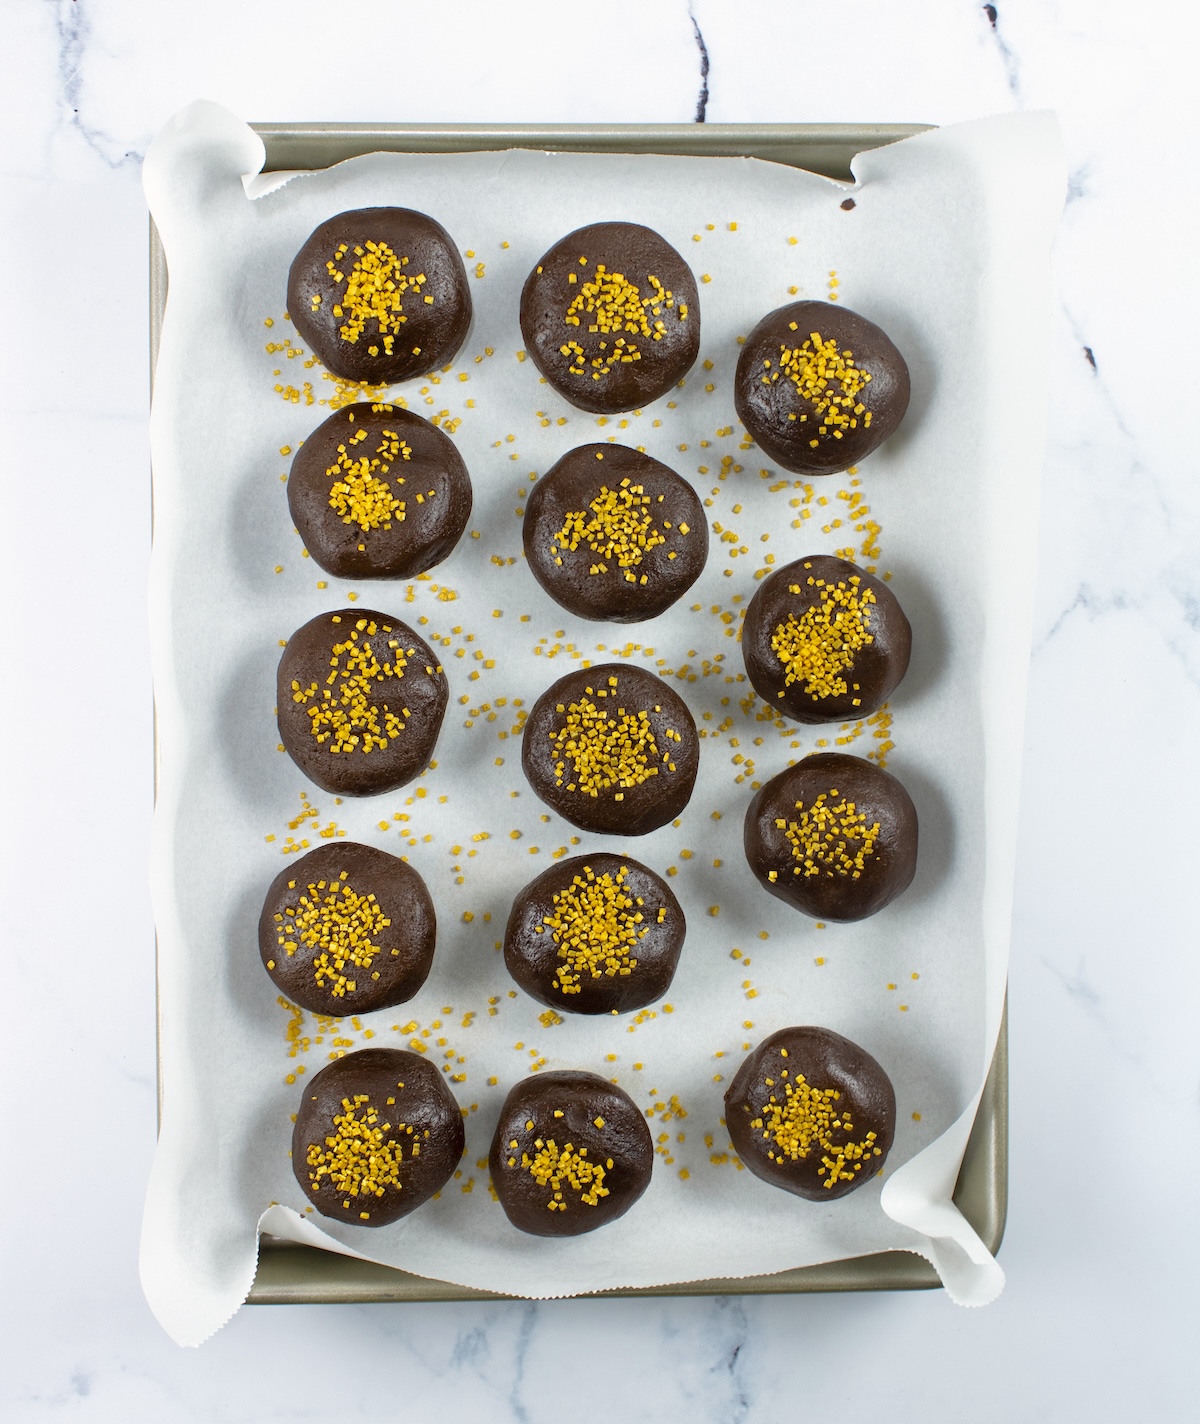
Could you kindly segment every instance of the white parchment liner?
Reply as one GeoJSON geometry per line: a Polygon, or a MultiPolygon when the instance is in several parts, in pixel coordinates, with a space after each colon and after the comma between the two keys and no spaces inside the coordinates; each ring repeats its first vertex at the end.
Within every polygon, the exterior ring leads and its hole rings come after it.
{"type": "MultiPolygon", "coordinates": [[[[155,517],[151,621],[161,762],[152,874],[160,957],[162,1126],[146,1207],[140,1270],[151,1307],[177,1342],[199,1344],[234,1313],[252,1283],[260,1227],[452,1282],[537,1297],[773,1271],[896,1247],[928,1256],[960,1303],[992,1300],[1003,1275],[949,1199],[998,1031],[1005,980],[1044,415],[1049,249],[1065,182],[1056,122],[1047,114],[1012,115],[939,130],[857,158],[855,187],[756,160],[559,154],[371,155],[316,174],[257,179],[264,150],[247,126],[212,104],[193,104],[168,124],[145,160],[145,189],[169,259],[170,285],[152,417],[155,517]],[[315,224],[340,210],[383,203],[430,211],[471,257],[474,326],[451,372],[394,389],[420,415],[448,411],[476,489],[472,531],[446,563],[415,584],[338,581],[302,555],[280,478],[294,449],[329,409],[280,399],[276,384],[334,392],[319,370],[263,347],[297,334],[283,318],[287,265],[315,224]],[[921,863],[911,891],[873,920],[823,929],[762,893],[746,871],[739,840],[751,789],[841,729],[777,730],[751,707],[734,630],[764,564],[864,543],[845,491],[861,494],[880,530],[878,559],[914,626],[913,666],[892,703],[890,768],[909,788],[921,817],[921,863]],[[576,225],[616,217],[659,229],[702,275],[703,359],[673,399],[606,426],[566,405],[517,357],[519,286],[544,249],[576,225]],[[645,448],[692,480],[732,543],[712,533],[709,565],[694,592],[653,623],[620,627],[574,620],[539,591],[520,556],[522,492],[569,447],[608,437],[645,448]],[[439,642],[453,693],[434,768],[401,793],[334,805],[276,748],[273,681],[281,640],[318,611],[352,606],[351,593],[439,642]],[[412,1003],[332,1027],[292,1020],[260,966],[254,927],[287,837],[315,846],[332,821],[351,837],[410,857],[439,907],[439,942],[432,977],[412,1003]],[[679,826],[616,845],[550,818],[521,778],[514,711],[584,659],[607,662],[616,650],[670,678],[706,732],[696,793],[679,826]],[[441,1063],[468,1117],[462,1173],[435,1201],[388,1229],[357,1229],[308,1215],[286,1154],[302,1083],[342,1047],[405,1046],[415,1038],[441,1063]],[[672,878],[690,923],[678,978],[653,1017],[540,1023],[541,1006],[514,996],[497,948],[513,893],[564,847],[573,853],[625,849],[672,878]],[[840,300],[883,326],[909,360],[914,396],[902,429],[858,473],[812,481],[814,498],[745,443],[731,404],[738,335],[796,294],[824,299],[834,270],[840,300]],[[886,1174],[840,1202],[809,1204],[760,1182],[730,1160],[721,1097],[748,1044],[797,1022],[827,1025],[869,1048],[896,1083],[900,1123],[886,1174]],[[676,1097],[688,1116],[653,1120],[664,1141],[646,1197],[614,1226],[574,1240],[534,1240],[509,1227],[481,1169],[502,1095],[537,1062],[614,1076],[644,1109],[676,1097]],[[320,816],[289,829],[305,804],[320,816]]],[[[876,725],[846,749],[865,756],[876,725]]]]}

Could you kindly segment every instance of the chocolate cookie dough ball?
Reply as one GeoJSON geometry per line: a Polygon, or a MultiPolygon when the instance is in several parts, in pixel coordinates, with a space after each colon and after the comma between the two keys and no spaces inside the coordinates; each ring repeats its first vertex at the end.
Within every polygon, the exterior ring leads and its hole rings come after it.
{"type": "Polygon", "coordinates": [[[821,920],[847,922],[860,920],[878,912],[908,888],[915,873],[918,842],[917,812],[907,792],[895,777],[864,759],[836,752],[810,755],[766,783],[752,800],[744,822],[744,849],[752,872],[766,890],[808,915],[821,920]]]}
{"type": "Polygon", "coordinates": [[[682,256],[655,231],[633,223],[607,222],[580,228],[561,240],[544,255],[523,286],[519,319],[527,350],[538,370],[563,397],[579,408],[594,413],[616,413],[649,405],[677,383],[694,364],[700,345],[700,313],[695,279],[682,256]]]}
{"type": "Polygon", "coordinates": [[[666,465],[636,450],[609,444],[587,444],[568,453],[532,489],[524,517],[523,540],[528,566],[543,589],[560,605],[583,619],[640,622],[662,613],[690,588],[704,568],[708,550],[707,524],[700,501],[692,486],[666,465]]]}
{"type": "Polygon", "coordinates": [[[695,724],[683,700],[656,676],[636,666],[609,664],[570,673],[552,685],[535,703],[524,730],[521,765],[534,792],[550,807],[580,829],[610,834],[642,835],[679,816],[690,798],[698,769],[699,745],[695,724]]]}
{"type": "Polygon", "coordinates": [[[576,1071],[555,1071],[525,1078],[509,1092],[503,1105],[488,1159],[492,1183],[509,1221],[520,1230],[539,1236],[575,1236],[594,1230],[623,1216],[649,1186],[653,1162],[653,1142],[643,1114],[624,1091],[595,1074],[576,1071]]]}
{"type": "Polygon", "coordinates": [[[895,431],[908,405],[910,390],[908,368],[899,351],[880,328],[849,309],[826,302],[800,301],[778,309],[762,319],[748,337],[740,353],[735,378],[735,409],[747,432],[771,458],[788,471],[812,476],[842,471],[871,453],[895,431]]]}
{"type": "Polygon", "coordinates": [[[394,1006],[410,1000],[424,983],[433,961],[437,923],[432,901],[420,874],[395,856],[365,845],[339,840],[315,849],[282,869],[268,890],[259,921],[259,947],[264,966],[283,996],[311,1012],[338,1017],[394,1006]]]}
{"type": "Polygon", "coordinates": [[[824,1201],[845,1196],[879,1173],[895,1138],[896,1103],[893,1085],[877,1061],[862,1048],[831,1030],[817,1027],[792,1027],[774,1033],[747,1056],[725,1095],[726,1121],[730,1138],[741,1161],[756,1177],[809,1200],[824,1201]]]}
{"type": "Polygon", "coordinates": [[[447,1184],[461,1158],[466,1143],[461,1110],[435,1065],[414,1053],[389,1048],[355,1052],[333,1062],[304,1085],[292,1137],[292,1168],[298,1183],[318,1212],[329,1218],[367,1227],[385,1226],[411,1213],[447,1184]]]}
{"type": "Polygon", "coordinates": [[[413,578],[449,556],[463,533],[472,509],[472,487],[465,464],[448,436],[422,418],[392,405],[357,403],[335,412],[304,442],[294,458],[287,487],[290,514],[309,553],[322,568],[340,578],[413,578]]]}
{"type": "Polygon", "coordinates": [[[447,231],[430,216],[404,208],[380,207],[344,212],[323,222],[309,237],[292,262],[287,283],[288,312],[301,338],[330,372],[347,380],[385,386],[420,375],[451,361],[466,338],[472,312],[465,268],[447,231]]]}
{"type": "Polygon", "coordinates": [[[505,963],[516,982],[532,997],[556,1009],[583,1014],[621,1013],[639,1009],[664,996],[673,980],[686,932],[686,921],[681,907],[663,879],[638,861],[603,853],[569,859],[554,865],[519,892],[510,912],[504,943],[505,963]]]}
{"type": "Polygon", "coordinates": [[[281,742],[296,764],[319,788],[338,795],[365,796],[393,790],[416,777],[430,761],[448,701],[448,686],[439,661],[426,644],[402,621],[383,613],[358,609],[319,615],[293,633],[280,660],[277,677],[277,716],[281,742]]]}
{"type": "Polygon", "coordinates": [[[813,555],[778,569],[759,586],[747,610],[742,631],[742,650],[749,681],[768,707],[802,722],[815,724],[867,717],[887,701],[907,671],[911,647],[911,626],[889,586],[844,559],[831,556],[813,555]]]}

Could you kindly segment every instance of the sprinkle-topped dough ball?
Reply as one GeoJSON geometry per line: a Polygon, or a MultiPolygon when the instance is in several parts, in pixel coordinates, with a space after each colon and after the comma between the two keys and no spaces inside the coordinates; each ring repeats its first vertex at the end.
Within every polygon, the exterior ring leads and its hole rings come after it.
{"type": "Polygon", "coordinates": [[[695,280],[683,257],[655,231],[633,223],[607,222],[580,228],[558,242],[544,255],[526,281],[521,298],[520,325],[529,355],[546,380],[575,407],[594,413],[616,413],[642,407],[661,397],[686,374],[699,354],[700,312],[695,280]]]}
{"type": "Polygon", "coordinates": [[[817,1027],[792,1027],[774,1033],[747,1056],[724,1097],[729,1135],[739,1158],[756,1177],[812,1201],[828,1201],[849,1194],[879,1173],[895,1138],[896,1103],[893,1086],[879,1063],[861,1047],[831,1030],[817,1027]]]}
{"type": "Polygon", "coordinates": [[[782,307],[762,319],[747,338],[739,357],[735,379],[735,408],[750,437],[780,466],[797,474],[818,475],[841,471],[867,456],[894,432],[907,408],[910,391],[909,373],[904,358],[882,330],[862,316],[833,303],[802,301],[782,307]]]}
{"type": "Polygon", "coordinates": [[[336,794],[362,796],[391,791],[413,779],[427,766],[436,742],[448,700],[448,684],[436,656],[418,635],[400,620],[377,611],[352,609],[317,616],[292,635],[280,660],[277,677],[277,716],[281,742],[296,764],[319,788],[336,794]]]}
{"type": "Polygon", "coordinates": [[[359,402],[335,412],[307,438],[294,457],[287,487],[289,508],[296,528],[310,554],[323,569],[341,578],[411,578],[437,565],[453,551],[465,528],[472,509],[472,487],[466,466],[450,438],[424,419],[395,406],[359,402]]]}
{"type": "Polygon", "coordinates": [[[658,616],[679,599],[699,577],[708,556],[708,532],[702,504],[692,486],[669,467],[635,449],[600,443],[582,446],[563,456],[531,491],[524,518],[523,543],[530,570],[544,590],[560,605],[582,618],[634,623],[658,616]]]}
{"type": "Polygon", "coordinates": [[[616,855],[603,853],[563,860],[546,871],[518,893],[510,912],[504,944],[505,963],[516,982],[532,997],[558,1010],[584,1014],[623,1013],[639,1009],[661,998],[670,988],[686,933],[686,921],[681,907],[663,879],[639,862],[616,855]]]}
{"type": "Polygon", "coordinates": [[[759,586],[747,610],[742,631],[742,650],[749,681],[767,706],[804,723],[815,724],[865,718],[885,703],[908,670],[912,628],[889,586],[843,558],[814,554],[775,571],[759,586]]]}
{"type": "Polygon", "coordinates": [[[427,978],[435,952],[436,920],[433,903],[419,873],[395,856],[362,844],[337,839],[293,861],[278,874],[268,890],[259,921],[259,948],[264,967],[285,998],[314,1013],[343,1017],[401,1004],[412,998],[427,978]]]}
{"type": "Polygon", "coordinates": [[[759,790],[748,808],[744,826],[744,846],[749,866],[761,885],[771,893],[813,918],[837,922],[858,921],[878,912],[908,888],[915,873],[918,843],[917,813],[908,792],[896,778],[865,759],[838,753],[818,753],[807,757],[770,780],[759,790]]]}
{"type": "Polygon", "coordinates": [[[635,665],[611,664],[575,671],[556,682],[536,701],[525,727],[521,762],[532,789],[546,804],[580,829],[619,835],[642,835],[679,816],[690,798],[698,769],[699,745],[695,724],[684,701],[660,679],[635,665]]]}
{"type": "Polygon", "coordinates": [[[329,1218],[365,1227],[386,1226],[412,1212],[445,1186],[461,1159],[465,1143],[462,1113],[436,1066],[415,1053],[388,1048],[354,1052],[330,1064],[304,1085],[292,1137],[292,1168],[298,1183],[318,1212],[329,1218]]]}
{"type": "Polygon", "coordinates": [[[518,1229],[537,1236],[573,1236],[592,1231],[623,1216],[644,1192],[652,1176],[653,1140],[642,1113],[624,1091],[595,1074],[576,1071],[555,1071],[528,1077],[511,1089],[503,1104],[488,1159],[492,1183],[508,1219],[518,1229]]]}
{"type": "Polygon", "coordinates": [[[465,338],[473,315],[465,268],[447,231],[431,217],[409,209],[382,207],[347,211],[325,221],[310,235],[291,264],[287,286],[288,313],[302,338],[330,373],[348,380],[387,385],[421,375],[453,360],[465,338]]]}

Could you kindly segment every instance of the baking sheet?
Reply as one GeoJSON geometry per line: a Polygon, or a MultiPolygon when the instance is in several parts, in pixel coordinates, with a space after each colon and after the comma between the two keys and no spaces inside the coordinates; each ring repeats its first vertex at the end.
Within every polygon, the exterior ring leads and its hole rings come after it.
{"type": "MultiPolygon", "coordinates": [[[[247,1304],[368,1303],[505,1298],[500,1293],[482,1291],[265,1235],[261,1238],[258,1268],[247,1304]]],[[[676,1282],[656,1287],[621,1287],[604,1294],[616,1297],[786,1294],[938,1288],[942,1282],[928,1259],[912,1252],[897,1250],[752,1276],[676,1282]]],[[[992,1064],[963,1159],[953,1200],[989,1251],[995,1255],[1003,1238],[1007,1204],[1007,1010],[992,1064]]]]}
{"type": "MultiPolygon", "coordinates": [[[[1058,172],[1052,122],[1034,115],[943,131],[860,160],[854,211],[827,181],[737,160],[556,158],[541,155],[363,160],[248,202],[238,178],[262,160],[246,128],[209,108],[183,117],[148,161],[147,184],[173,275],[156,400],[156,687],[164,752],[154,888],[163,950],[163,1136],[148,1205],[143,1273],[152,1302],[176,1338],[204,1338],[249,1288],[256,1217],[266,1201],[305,1205],[285,1166],[291,1073],[339,1047],[420,1038],[452,1058],[449,1077],[469,1116],[464,1176],[427,1209],[370,1239],[327,1223],[344,1248],[466,1284],[541,1294],[750,1272],[899,1246],[931,1254],[961,1298],[984,1297],[998,1280],[976,1237],[947,1205],[1001,1010],[1028,608],[1003,578],[1031,562],[1035,473],[1028,398],[1022,443],[997,426],[1008,355],[1037,333],[1058,172]],[[520,784],[512,727],[484,712],[448,723],[426,791],[333,808],[273,748],[271,676],[279,638],[350,593],[449,638],[466,709],[532,699],[577,656],[601,660],[615,647],[676,674],[689,657],[696,682],[680,684],[707,731],[701,781],[683,824],[639,841],[633,853],[660,869],[674,863],[691,930],[672,1005],[619,1044],[597,1024],[540,1025],[533,1005],[511,998],[494,949],[512,890],[571,840],[520,784]],[[390,200],[431,209],[482,262],[475,328],[452,374],[404,388],[412,409],[446,409],[475,479],[479,534],[429,579],[392,597],[321,580],[290,534],[274,451],[300,439],[327,411],[304,403],[301,357],[280,360],[299,405],[271,390],[261,356],[291,253],[318,219],[347,206],[390,200]],[[927,640],[894,704],[891,761],[923,811],[923,868],[913,892],[867,925],[818,931],[735,877],[740,815],[751,788],[818,740],[774,735],[744,763],[760,727],[740,710],[735,618],[754,587],[750,541],[766,531],[779,561],[847,543],[836,490],[866,495],[893,585],[927,640]],[[622,203],[625,216],[652,220],[712,281],[701,288],[712,380],[696,370],[670,413],[656,408],[612,431],[556,402],[516,354],[515,296],[526,271],[555,236],[622,203]],[[734,546],[714,542],[709,572],[684,610],[632,631],[574,624],[535,590],[519,559],[519,490],[569,445],[610,434],[670,460],[705,493],[704,463],[721,532],[742,523],[734,546]],[[431,985],[408,1007],[321,1035],[303,1021],[292,1033],[257,963],[251,926],[286,837],[312,840],[335,820],[354,837],[407,852],[449,911],[431,985]],[[729,427],[735,336],[789,293],[823,296],[834,269],[849,304],[880,320],[910,357],[917,395],[904,432],[849,481],[783,490],[729,427]],[[876,1185],[798,1219],[794,1202],[739,1173],[719,1135],[720,1093],[745,1043],[798,1019],[827,1023],[866,1044],[892,1073],[909,1116],[889,1167],[893,1211],[956,1246],[926,1240],[882,1211],[876,1185]],[[533,1246],[507,1228],[478,1168],[502,1092],[533,1063],[597,1067],[613,1051],[621,1083],[644,1105],[677,1099],[654,1182],[639,1212],[593,1239],[533,1246]],[[543,211],[550,164],[555,213],[543,211]],[[564,164],[587,178],[573,191],[564,164]]],[[[312,1232],[275,1209],[271,1229],[312,1232]]]]}
{"type": "MultiPolygon", "coordinates": [[[[364,153],[480,151],[520,147],[540,150],[760,157],[844,180],[852,179],[851,162],[858,153],[923,132],[928,125],[743,125],[389,125],[301,124],[253,124],[267,151],[264,171],[322,168],[364,153]]],[[[296,1245],[264,1232],[248,1304],[501,1298],[492,1293],[366,1262],[317,1247],[296,1245]]],[[[1003,1236],[1007,1207],[1007,1012],[959,1172],[953,1200],[993,1255],[1003,1236]]],[[[619,1287],[611,1294],[738,1294],[933,1288],[941,1281],[927,1259],[899,1250],[754,1276],[674,1283],[659,1287],[619,1287]]],[[[156,360],[167,287],[166,257],[152,219],[150,223],[151,357],[156,360]]]]}

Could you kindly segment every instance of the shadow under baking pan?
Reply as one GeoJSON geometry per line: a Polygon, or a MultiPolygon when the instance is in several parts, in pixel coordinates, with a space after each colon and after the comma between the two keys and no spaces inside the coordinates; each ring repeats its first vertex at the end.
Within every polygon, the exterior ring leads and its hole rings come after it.
{"type": "MultiPolygon", "coordinates": [[[[519,148],[584,152],[632,152],[705,156],[748,156],[791,165],[846,182],[854,154],[921,133],[928,125],[435,125],[255,124],[267,148],[266,171],[321,168],[372,151],[444,153],[519,148]]],[[[250,1303],[333,1303],[502,1299],[506,1297],[264,1236],[250,1303]]],[[[604,1296],[693,1296],[936,1288],[941,1283],[929,1262],[909,1252],[894,1251],[753,1277],[694,1281],[648,1288],[599,1292],[604,1296]]],[[[1006,1013],[980,1106],[959,1175],[954,1201],[992,1252],[1000,1246],[1007,1212],[1007,1021],[1006,1013]]],[[[165,255],[152,222],[150,240],[151,373],[157,356],[168,283],[165,255]]]]}

